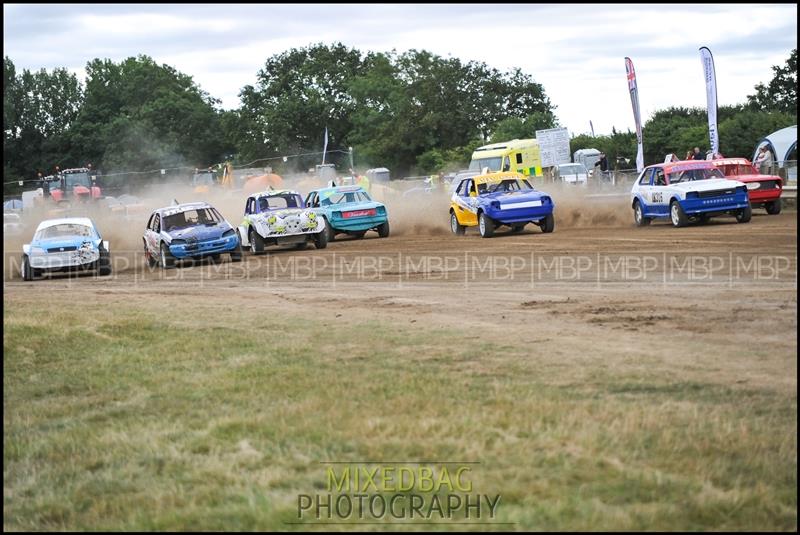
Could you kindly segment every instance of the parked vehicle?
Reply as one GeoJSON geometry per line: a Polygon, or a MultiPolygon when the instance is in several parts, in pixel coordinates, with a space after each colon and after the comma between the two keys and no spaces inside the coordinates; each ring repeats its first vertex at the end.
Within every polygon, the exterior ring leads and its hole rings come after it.
{"type": "Polygon", "coordinates": [[[753,164],[745,158],[723,158],[711,160],[715,167],[721,171],[726,178],[746,184],[749,201],[752,207],[763,207],[769,215],[778,215],[781,211],[781,196],[783,189],[783,179],[778,176],[760,174],[753,164]]]}
{"type": "Polygon", "coordinates": [[[514,171],[525,176],[542,176],[541,159],[539,145],[536,139],[516,139],[507,142],[495,143],[479,147],[473,152],[469,168],[471,170],[481,172],[487,168],[491,172],[510,172],[514,171]]]}
{"type": "Polygon", "coordinates": [[[4,228],[3,232],[4,236],[17,236],[22,234],[25,227],[19,214],[14,212],[4,212],[4,228]]]}
{"type": "Polygon", "coordinates": [[[556,170],[561,181],[568,184],[577,185],[586,185],[588,182],[588,171],[581,163],[568,163],[564,164],[559,164],[556,170]]]}

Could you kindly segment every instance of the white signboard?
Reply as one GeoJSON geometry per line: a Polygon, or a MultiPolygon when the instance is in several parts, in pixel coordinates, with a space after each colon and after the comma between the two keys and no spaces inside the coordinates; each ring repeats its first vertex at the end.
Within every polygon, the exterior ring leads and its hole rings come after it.
{"type": "Polygon", "coordinates": [[[536,135],[540,150],[542,167],[552,167],[562,163],[570,163],[570,153],[569,134],[567,128],[553,128],[555,129],[537,130],[536,135]]]}

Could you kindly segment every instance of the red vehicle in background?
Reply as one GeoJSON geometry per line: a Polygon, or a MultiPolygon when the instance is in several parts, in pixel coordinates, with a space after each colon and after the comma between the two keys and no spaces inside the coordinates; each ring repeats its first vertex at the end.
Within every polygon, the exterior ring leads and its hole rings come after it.
{"type": "Polygon", "coordinates": [[[748,196],[752,207],[763,206],[768,214],[775,215],[781,212],[781,198],[783,183],[783,179],[778,176],[760,174],[753,164],[747,158],[719,158],[711,161],[723,174],[727,178],[745,183],[748,191],[748,196]]]}
{"type": "Polygon", "coordinates": [[[49,194],[56,203],[68,202],[73,203],[96,201],[102,197],[101,188],[96,185],[96,173],[90,168],[74,168],[72,169],[66,169],[57,173],[54,180],[49,184],[49,194]]]}

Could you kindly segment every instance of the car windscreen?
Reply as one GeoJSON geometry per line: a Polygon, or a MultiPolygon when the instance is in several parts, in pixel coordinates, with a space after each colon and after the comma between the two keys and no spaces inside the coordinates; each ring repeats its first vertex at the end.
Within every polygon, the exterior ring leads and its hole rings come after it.
{"type": "Polygon", "coordinates": [[[199,173],[194,175],[193,180],[193,185],[213,185],[214,181],[214,177],[212,173],[199,173]]]}
{"type": "Polygon", "coordinates": [[[723,165],[718,167],[722,172],[724,176],[731,176],[752,175],[756,173],[752,166],[745,164],[731,164],[727,165],[723,165]]]}
{"type": "Polygon", "coordinates": [[[724,178],[720,170],[707,168],[700,169],[696,169],[676,170],[669,174],[669,184],[675,184],[684,182],[704,180],[718,178],[724,178]]]}
{"type": "Polygon", "coordinates": [[[469,170],[475,170],[479,171],[484,168],[488,167],[490,171],[499,171],[502,163],[502,157],[492,157],[490,158],[483,158],[475,160],[472,160],[469,166],[469,170]]]}
{"type": "Polygon", "coordinates": [[[291,208],[298,208],[302,207],[302,200],[299,195],[286,194],[259,198],[258,202],[260,211],[291,208]]]}
{"type": "Polygon", "coordinates": [[[342,192],[344,193],[337,192],[330,195],[329,197],[322,199],[321,204],[324,206],[346,203],[361,202],[368,202],[372,200],[367,193],[363,191],[357,191],[355,192],[342,192]]]}
{"type": "Polygon", "coordinates": [[[486,184],[479,184],[478,189],[479,193],[509,192],[527,190],[532,189],[526,181],[515,179],[507,179],[499,182],[495,182],[486,184]]]}
{"type": "Polygon", "coordinates": [[[71,223],[59,224],[47,227],[37,232],[33,240],[49,239],[74,236],[89,237],[94,237],[94,232],[92,228],[86,225],[71,223]]]}
{"type": "Polygon", "coordinates": [[[573,165],[567,165],[559,166],[559,172],[562,174],[586,174],[586,169],[582,165],[577,164],[573,165]]]}
{"type": "Polygon", "coordinates": [[[69,188],[77,186],[91,187],[91,181],[90,177],[88,173],[65,173],[64,175],[66,187],[69,188]]]}
{"type": "Polygon", "coordinates": [[[206,208],[189,210],[163,217],[163,230],[170,231],[180,228],[199,225],[213,225],[219,223],[220,219],[213,209],[206,208]]]}

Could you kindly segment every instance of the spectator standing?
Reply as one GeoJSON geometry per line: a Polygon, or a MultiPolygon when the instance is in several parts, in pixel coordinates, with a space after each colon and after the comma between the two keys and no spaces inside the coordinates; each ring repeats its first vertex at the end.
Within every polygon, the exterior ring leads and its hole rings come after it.
{"type": "Polygon", "coordinates": [[[771,174],[771,170],[773,163],[773,157],[771,152],[765,144],[759,149],[759,153],[754,163],[758,167],[760,174],[771,174]]]}
{"type": "Polygon", "coordinates": [[[595,162],[594,167],[600,167],[601,175],[602,180],[608,181],[608,161],[606,157],[605,153],[601,153],[599,159],[595,162]]]}

